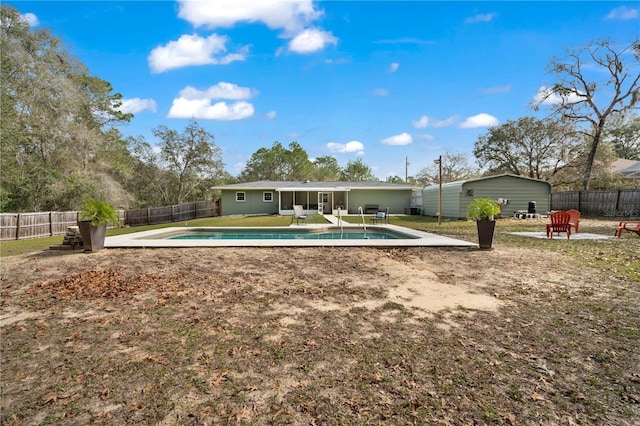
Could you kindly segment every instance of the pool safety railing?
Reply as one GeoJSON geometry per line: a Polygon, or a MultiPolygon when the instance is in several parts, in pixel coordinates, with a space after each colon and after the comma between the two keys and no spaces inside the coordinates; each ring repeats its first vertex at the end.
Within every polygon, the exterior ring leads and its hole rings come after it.
{"type": "Polygon", "coordinates": [[[363,236],[366,240],[367,238],[367,233],[365,220],[364,213],[362,206],[360,206],[359,205],[358,210],[362,219],[363,228],[364,230],[364,234],[363,236]]]}

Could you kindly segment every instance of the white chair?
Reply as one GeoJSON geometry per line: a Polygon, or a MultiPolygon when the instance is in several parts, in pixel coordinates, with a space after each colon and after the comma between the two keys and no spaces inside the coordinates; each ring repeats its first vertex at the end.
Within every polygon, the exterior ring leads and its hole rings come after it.
{"type": "Polygon", "coordinates": [[[292,224],[294,219],[296,220],[296,224],[300,224],[300,220],[303,220],[305,224],[309,222],[309,216],[304,214],[302,205],[293,205],[293,208],[294,212],[292,216],[291,222],[292,224]]]}

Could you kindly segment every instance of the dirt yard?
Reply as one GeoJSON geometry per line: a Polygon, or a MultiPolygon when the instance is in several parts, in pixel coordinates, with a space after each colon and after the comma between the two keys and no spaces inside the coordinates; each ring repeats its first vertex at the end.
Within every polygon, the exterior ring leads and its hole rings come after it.
{"type": "MultiPolygon", "coordinates": [[[[587,264],[577,266],[568,253],[556,250],[510,246],[487,251],[473,249],[277,248],[110,249],[95,253],[48,251],[2,259],[0,330],[2,334],[2,424],[527,424],[563,425],[582,424],[640,425],[640,285],[587,264]]],[[[639,262],[637,254],[629,253],[628,261],[639,262]]]]}

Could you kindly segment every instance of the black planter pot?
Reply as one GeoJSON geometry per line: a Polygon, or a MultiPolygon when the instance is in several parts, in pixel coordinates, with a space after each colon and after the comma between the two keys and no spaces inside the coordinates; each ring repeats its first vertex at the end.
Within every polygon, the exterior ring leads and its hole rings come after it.
{"type": "Polygon", "coordinates": [[[477,223],[477,227],[479,244],[479,248],[482,250],[489,250],[492,248],[492,244],[496,221],[492,220],[480,220],[475,223],[477,223]]]}
{"type": "Polygon", "coordinates": [[[106,235],[106,224],[98,226],[93,226],[90,221],[79,221],[78,224],[83,244],[84,251],[98,251],[103,249],[106,235]]]}

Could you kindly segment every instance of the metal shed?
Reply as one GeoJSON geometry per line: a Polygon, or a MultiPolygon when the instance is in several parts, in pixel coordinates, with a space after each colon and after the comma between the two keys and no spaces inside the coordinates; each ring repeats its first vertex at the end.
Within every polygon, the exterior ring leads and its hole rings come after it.
{"type": "MultiPolygon", "coordinates": [[[[491,198],[502,204],[502,217],[512,216],[519,211],[528,211],[531,206],[531,201],[535,202],[536,212],[544,214],[550,211],[552,185],[548,182],[541,180],[509,174],[504,174],[442,184],[442,218],[466,219],[467,205],[475,198],[491,198]]],[[[423,214],[427,216],[438,216],[438,205],[439,185],[423,188],[423,214]]]]}

